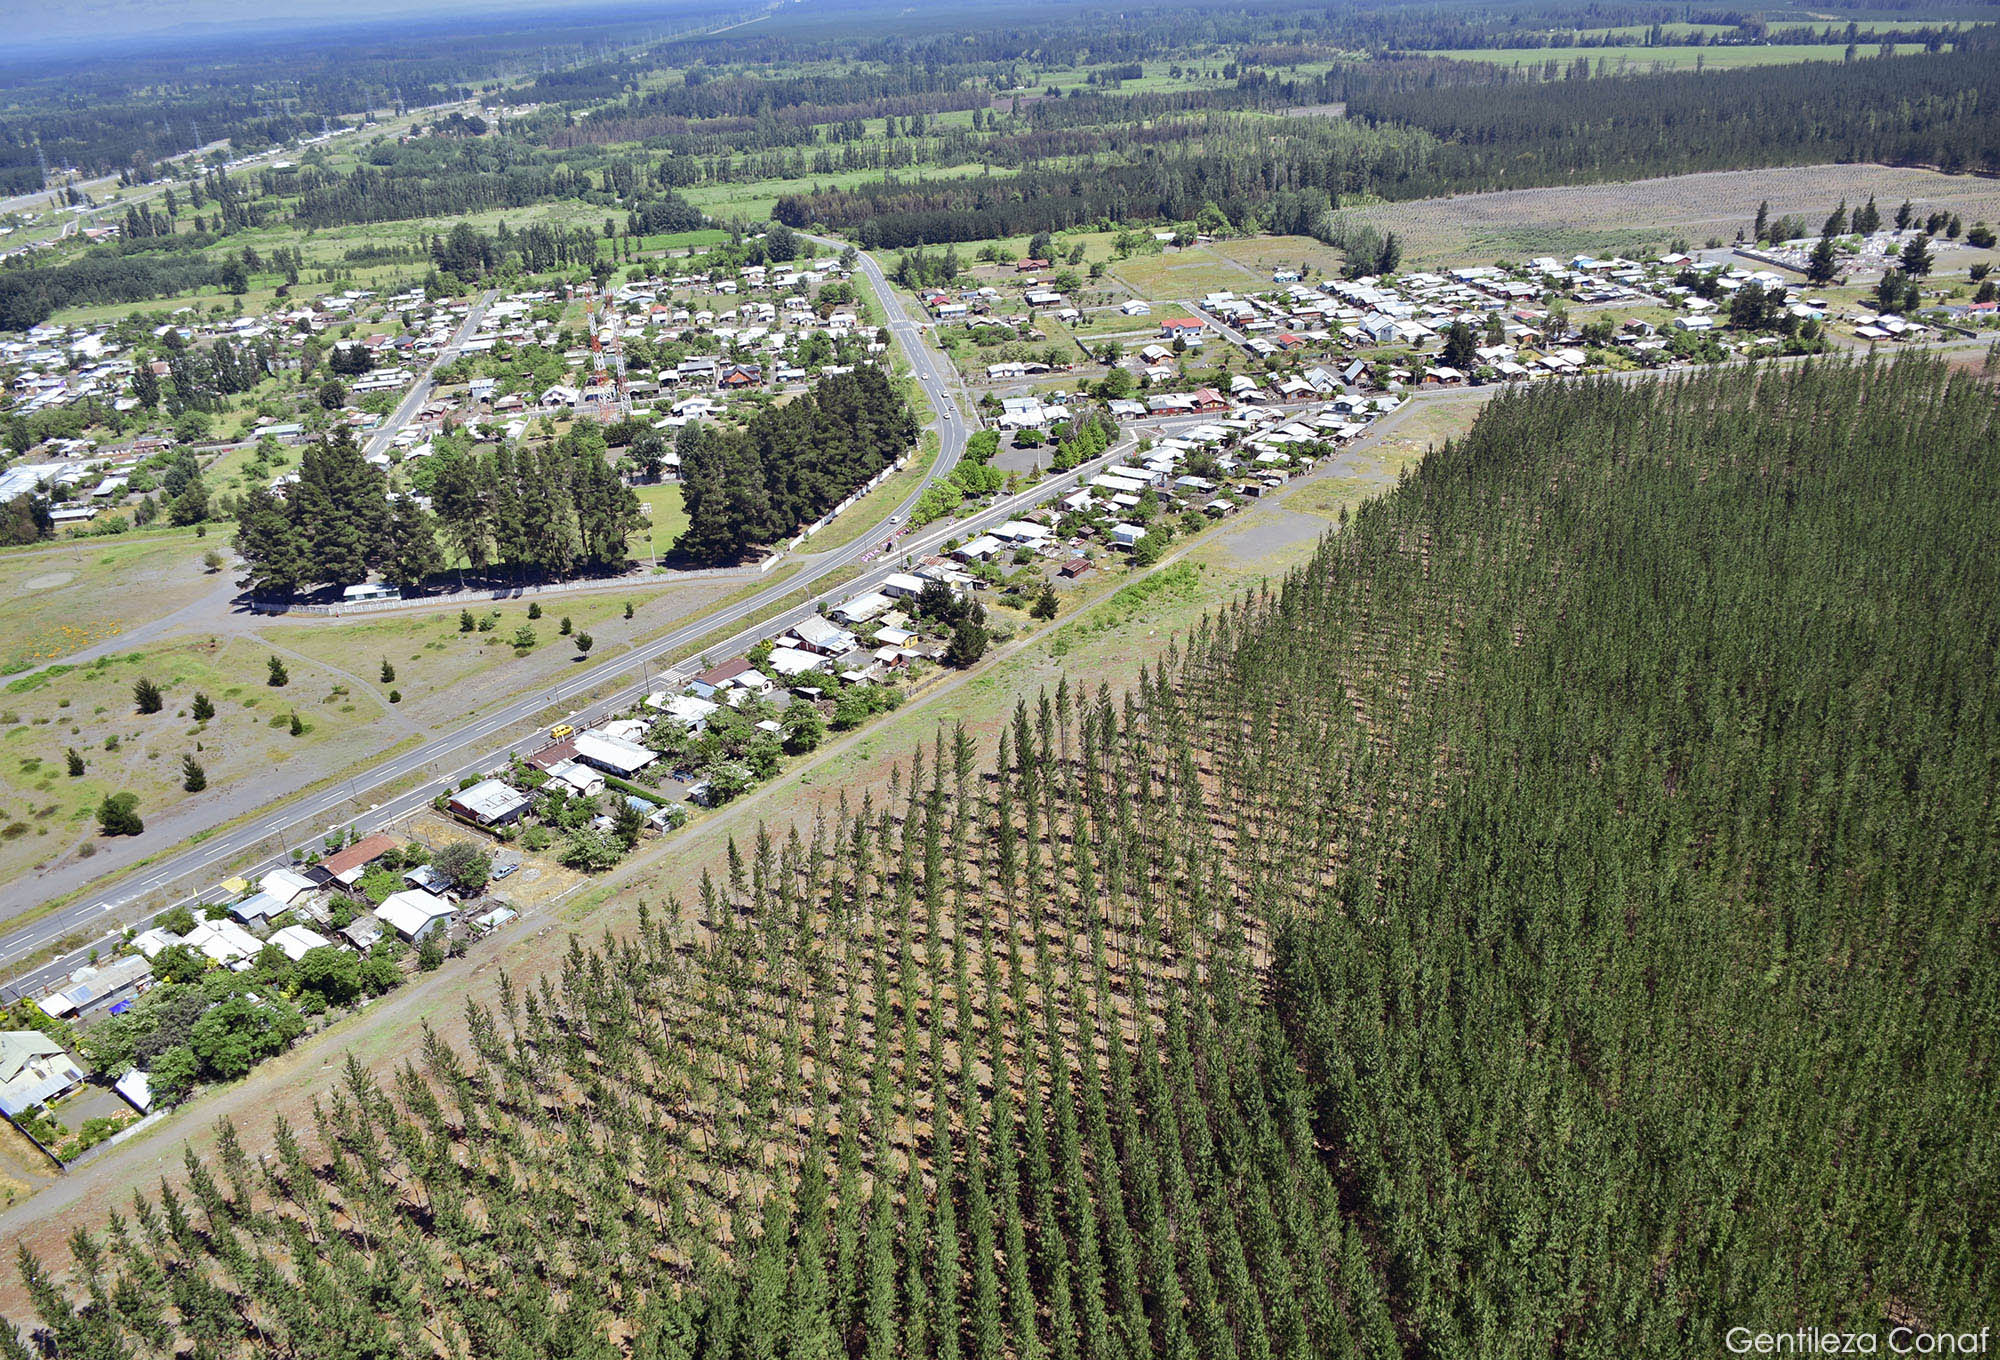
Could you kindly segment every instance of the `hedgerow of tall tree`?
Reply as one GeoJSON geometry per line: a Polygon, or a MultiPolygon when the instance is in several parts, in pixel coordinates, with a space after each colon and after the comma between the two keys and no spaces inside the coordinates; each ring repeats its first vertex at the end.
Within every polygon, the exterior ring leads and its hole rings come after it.
{"type": "Polygon", "coordinates": [[[282,498],[266,488],[252,488],[239,504],[236,549],[249,568],[248,584],[259,593],[285,595],[316,585],[343,586],[366,580],[371,570],[406,590],[421,587],[457,561],[474,571],[559,578],[618,569],[626,562],[626,538],[642,521],[637,496],[609,466],[602,433],[583,425],[538,446],[504,446],[478,457],[449,446],[439,450],[432,488],[434,512],[407,495],[392,493],[386,475],[367,463],[348,432],[309,445],[302,458],[298,479],[282,498]]]}
{"type": "Polygon", "coordinates": [[[914,446],[918,426],[906,400],[877,366],[862,364],[849,373],[825,376],[806,394],[786,405],[760,410],[740,433],[703,423],[687,425],[676,441],[688,525],[674,546],[676,550],[697,563],[735,561],[751,546],[779,542],[827,511],[914,446]]]}

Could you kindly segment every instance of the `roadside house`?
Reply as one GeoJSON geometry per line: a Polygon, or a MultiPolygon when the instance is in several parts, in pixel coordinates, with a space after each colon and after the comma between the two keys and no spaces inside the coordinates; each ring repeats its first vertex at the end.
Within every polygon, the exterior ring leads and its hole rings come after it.
{"type": "Polygon", "coordinates": [[[378,834],[364,838],[326,858],[319,866],[331,883],[347,891],[352,891],[368,866],[394,848],[397,842],[390,836],[378,834]]]}
{"type": "Polygon", "coordinates": [[[0,1111],[12,1120],[33,1106],[43,1106],[81,1087],[85,1075],[59,1042],[37,1030],[0,1032],[0,1111]]]}
{"type": "Polygon", "coordinates": [[[497,779],[488,779],[448,796],[447,803],[449,810],[482,826],[504,826],[518,820],[528,809],[531,800],[497,779]]]}

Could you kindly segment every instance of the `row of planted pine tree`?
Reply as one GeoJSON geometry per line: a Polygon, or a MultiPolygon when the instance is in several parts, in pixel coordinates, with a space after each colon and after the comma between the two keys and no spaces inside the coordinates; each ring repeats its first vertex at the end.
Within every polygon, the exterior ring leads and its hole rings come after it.
{"type": "Polygon", "coordinates": [[[655,905],[629,937],[573,944],[560,973],[468,1002],[465,1051],[432,1037],[385,1089],[358,1066],[261,1156],[224,1129],[217,1154],[73,1244],[61,1274],[22,1254],[42,1345],[59,1356],[880,1357],[1077,1359],[1715,1354],[1722,1327],[1968,1322],[1996,1300],[1991,1231],[1999,1216],[1991,1043],[2000,943],[1995,574],[2000,443],[1990,388],[1937,364],[1912,361],[1502,395],[1465,442],[1437,452],[1284,583],[1221,609],[1120,696],[1058,688],[1018,707],[989,761],[959,732],[915,753],[887,791],[729,852],[692,902],[655,905]]]}

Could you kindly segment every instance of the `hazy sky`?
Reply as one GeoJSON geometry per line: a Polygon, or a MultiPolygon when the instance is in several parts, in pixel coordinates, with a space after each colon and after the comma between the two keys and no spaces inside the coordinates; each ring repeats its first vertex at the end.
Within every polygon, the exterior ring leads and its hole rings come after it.
{"type": "MultiPolygon", "coordinates": [[[[8,6],[7,33],[13,41],[113,38],[175,30],[197,33],[244,27],[267,28],[300,22],[347,21],[471,11],[489,15],[509,9],[552,9],[586,0],[256,0],[254,0],[67,0],[63,3],[23,3],[8,6]]],[[[652,3],[634,7],[635,11],[667,9],[672,3],[652,3]]]]}

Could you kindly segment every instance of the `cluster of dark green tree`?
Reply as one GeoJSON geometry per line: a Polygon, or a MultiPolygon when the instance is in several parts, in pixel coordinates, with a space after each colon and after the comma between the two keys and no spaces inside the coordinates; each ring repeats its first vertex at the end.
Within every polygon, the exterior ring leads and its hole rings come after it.
{"type": "Polygon", "coordinates": [[[46,320],[56,309],[70,306],[129,303],[220,285],[224,265],[199,254],[156,251],[130,252],[115,247],[99,249],[59,265],[0,268],[0,331],[24,331],[46,320]]]}
{"type": "Polygon", "coordinates": [[[30,492],[0,503],[0,545],[11,546],[33,543],[48,536],[53,530],[52,508],[46,496],[30,492]]]}
{"type": "Polygon", "coordinates": [[[823,376],[808,393],[787,404],[761,409],[741,431],[704,423],[687,425],[676,440],[688,526],[674,546],[686,558],[702,564],[735,561],[750,547],[780,541],[833,508],[873,476],[911,450],[919,429],[906,399],[878,366],[862,363],[850,373],[823,376]]]}
{"type": "Polygon", "coordinates": [[[1288,578],[1207,618],[1121,698],[1058,687],[1017,708],[987,769],[962,730],[917,753],[886,789],[729,849],[691,901],[638,906],[630,930],[465,1010],[463,1049],[426,1033],[417,1059],[379,1080],[355,1061],[315,1106],[315,1148],[280,1121],[263,1158],[225,1127],[214,1155],[71,1244],[64,1284],[38,1258],[57,1232],[31,1229],[20,1256],[43,1354],[572,1356],[1313,1360],[1327,1356],[1716,1355],[1727,1327],[1976,1329],[2000,1292],[1993,1055],[2000,833],[1991,815],[2000,700],[1993,682],[2000,421],[1983,382],[1917,360],[1512,392],[1288,578]]]}
{"type": "Polygon", "coordinates": [[[1294,120],[1280,125],[1223,111],[1243,104],[1222,91],[1178,96],[1179,112],[1156,111],[1153,96],[1100,93],[1035,105],[1032,131],[983,139],[974,156],[1008,172],[946,179],[895,176],[779,198],[775,214],[795,227],[816,221],[856,232],[864,246],[898,247],[1056,230],[1099,221],[1192,220],[1206,202],[1216,204],[1230,223],[1312,231],[1297,194],[1324,193],[1327,207],[1356,194],[1405,199],[1468,191],[1609,180],[1753,166],[1860,160],[1988,172],[2000,167],[1993,101],[2000,93],[1992,49],[1969,45],[1967,51],[1856,62],[1546,81],[1483,65],[1443,62],[1343,64],[1322,77],[1273,85],[1258,96],[1279,105],[1346,102],[1347,120],[1294,120]]]}
{"type": "Polygon", "coordinates": [[[257,593],[284,596],[312,586],[351,586],[373,573],[406,590],[421,588],[453,565],[478,573],[557,578],[619,570],[626,562],[626,539],[643,522],[636,495],[611,468],[600,433],[584,427],[541,445],[503,446],[479,456],[449,445],[436,454],[438,466],[428,470],[434,511],[393,490],[385,473],[369,464],[347,431],[307,446],[296,481],[281,496],[264,487],[253,488],[238,503],[236,549],[248,567],[248,583],[257,593]]]}
{"type": "Polygon", "coordinates": [[[90,1028],[80,1048],[99,1072],[115,1076],[135,1067],[145,1070],[156,1101],[178,1103],[196,1084],[239,1079],[255,1065],[285,1049],[306,1030],[306,1018],[388,990],[403,980],[398,960],[405,947],[393,941],[367,957],[332,945],[311,950],[294,962],[277,945],[265,945],[244,973],[217,968],[186,945],[169,946],[153,960],[157,984],[128,1009],[90,1028]]]}

